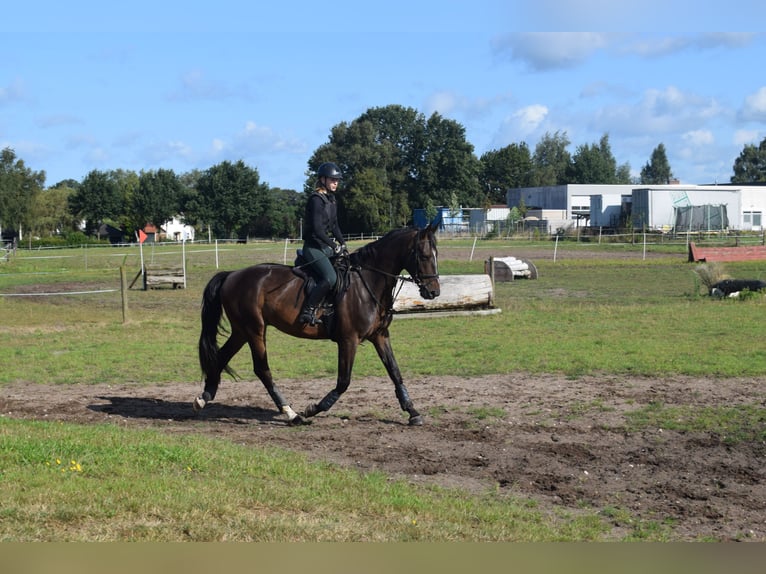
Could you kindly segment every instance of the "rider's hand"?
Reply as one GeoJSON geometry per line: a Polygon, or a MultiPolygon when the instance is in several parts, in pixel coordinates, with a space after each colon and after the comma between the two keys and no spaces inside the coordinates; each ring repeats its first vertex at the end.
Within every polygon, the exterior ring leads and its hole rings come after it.
{"type": "Polygon", "coordinates": [[[340,244],[335,244],[334,248],[333,249],[336,256],[341,254],[344,248],[344,246],[340,244]]]}

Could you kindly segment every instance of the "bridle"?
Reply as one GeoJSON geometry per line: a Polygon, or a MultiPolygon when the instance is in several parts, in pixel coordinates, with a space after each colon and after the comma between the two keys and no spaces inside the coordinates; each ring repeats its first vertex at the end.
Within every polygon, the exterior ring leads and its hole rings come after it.
{"type": "MultiPolygon", "coordinates": [[[[392,301],[396,299],[403,286],[404,282],[412,282],[420,289],[424,289],[426,280],[439,279],[438,268],[434,260],[434,266],[437,272],[433,274],[421,273],[420,259],[418,251],[419,243],[422,240],[419,234],[415,244],[412,248],[407,256],[407,260],[414,260],[414,273],[410,275],[393,274],[373,267],[360,265],[352,267],[354,271],[368,270],[397,280],[397,287],[393,295],[392,301]]],[[[362,282],[368,292],[379,307],[380,303],[365,279],[363,275],[359,273],[362,282]]],[[[434,248],[431,243],[432,257],[434,248]]],[[[390,308],[389,313],[394,312],[390,308]]]]}

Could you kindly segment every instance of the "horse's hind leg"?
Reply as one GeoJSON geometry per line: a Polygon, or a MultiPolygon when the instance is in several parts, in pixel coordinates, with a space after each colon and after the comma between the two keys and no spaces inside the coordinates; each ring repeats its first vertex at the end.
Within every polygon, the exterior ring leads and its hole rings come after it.
{"type": "Polygon", "coordinates": [[[274,383],[268,361],[265,339],[265,327],[251,339],[250,343],[254,372],[264,386],[279,411],[288,416],[288,423],[293,424],[301,424],[305,421],[290,406],[274,383]]]}
{"type": "Polygon", "coordinates": [[[206,373],[204,383],[204,388],[203,393],[196,398],[193,404],[193,408],[197,411],[203,409],[207,403],[211,401],[215,398],[220,382],[221,374],[231,360],[243,346],[245,342],[242,338],[233,334],[229,338],[216,354],[216,367],[214,371],[206,373]]]}

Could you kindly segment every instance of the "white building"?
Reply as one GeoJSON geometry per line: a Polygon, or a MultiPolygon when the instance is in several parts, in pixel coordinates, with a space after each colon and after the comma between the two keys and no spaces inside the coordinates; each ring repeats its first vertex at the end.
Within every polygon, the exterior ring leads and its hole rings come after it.
{"type": "Polygon", "coordinates": [[[555,233],[562,228],[591,227],[616,227],[630,221],[634,228],[666,231],[707,230],[721,229],[761,231],[762,227],[762,216],[766,208],[766,186],[715,185],[709,186],[675,184],[651,186],[641,185],[599,185],[572,184],[568,185],[511,189],[507,193],[508,208],[524,205],[528,211],[562,210],[565,218],[547,226],[548,232],[555,233]]]}
{"type": "Polygon", "coordinates": [[[195,231],[193,227],[185,224],[177,217],[174,217],[162,226],[166,238],[170,240],[181,241],[194,241],[195,231]]]}

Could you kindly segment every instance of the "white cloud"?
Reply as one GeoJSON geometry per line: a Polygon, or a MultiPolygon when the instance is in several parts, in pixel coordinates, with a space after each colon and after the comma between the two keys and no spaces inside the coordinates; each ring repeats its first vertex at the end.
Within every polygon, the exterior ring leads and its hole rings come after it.
{"type": "Polygon", "coordinates": [[[547,116],[549,111],[546,106],[535,104],[523,108],[515,112],[511,117],[511,122],[516,125],[523,136],[531,134],[540,126],[547,116]]]}
{"type": "Polygon", "coordinates": [[[172,101],[201,101],[206,100],[217,101],[235,98],[248,100],[252,98],[248,85],[229,86],[226,82],[209,78],[202,70],[195,69],[188,72],[180,78],[180,86],[168,95],[168,99],[172,101]]]}
{"type": "Polygon", "coordinates": [[[746,97],[743,107],[740,113],[740,117],[744,120],[749,121],[762,121],[766,120],[766,87],[761,87],[757,92],[746,97]]]}
{"type": "Polygon", "coordinates": [[[513,97],[509,94],[500,94],[490,98],[470,98],[457,95],[453,92],[441,91],[432,94],[426,99],[425,108],[425,115],[429,116],[435,112],[443,116],[451,116],[461,115],[470,118],[475,118],[487,115],[499,106],[506,105],[513,97]]]}
{"type": "Polygon", "coordinates": [[[690,145],[697,146],[704,146],[713,144],[715,140],[713,133],[710,130],[700,129],[698,130],[692,130],[682,134],[681,138],[690,145]]]}
{"type": "Polygon", "coordinates": [[[592,130],[624,135],[641,135],[649,133],[660,135],[673,132],[684,132],[699,129],[703,122],[725,115],[725,110],[713,99],[700,97],[690,93],[684,92],[672,85],[662,90],[654,89],[646,90],[639,102],[602,107],[593,114],[592,130]]]}
{"type": "Polygon", "coordinates": [[[457,106],[457,99],[453,92],[436,92],[429,96],[426,101],[426,113],[429,115],[436,112],[442,115],[449,115],[457,106]]]}
{"type": "Polygon", "coordinates": [[[258,125],[255,121],[247,121],[243,130],[236,138],[237,141],[234,147],[249,153],[268,153],[276,151],[294,153],[304,153],[306,148],[305,143],[297,139],[286,138],[275,132],[271,127],[258,125]]]}
{"type": "Polygon", "coordinates": [[[642,37],[637,40],[630,39],[620,47],[621,51],[649,58],[668,55],[689,50],[707,51],[712,50],[738,48],[748,45],[757,35],[753,33],[707,33],[693,35],[656,37],[652,36],[642,37]]]}
{"type": "Polygon", "coordinates": [[[586,60],[593,54],[608,45],[608,36],[602,33],[588,32],[535,32],[529,33],[511,34],[493,42],[493,48],[498,56],[506,56],[515,61],[520,61],[534,71],[540,71],[575,67],[586,60]]]}
{"type": "Polygon", "coordinates": [[[25,93],[23,81],[17,79],[6,86],[0,86],[0,105],[13,102],[21,101],[25,99],[25,93]]]}
{"type": "Polygon", "coordinates": [[[743,129],[735,131],[733,138],[733,142],[735,145],[744,147],[746,145],[751,144],[755,144],[759,143],[760,136],[758,131],[754,130],[745,130],[743,129]]]}

